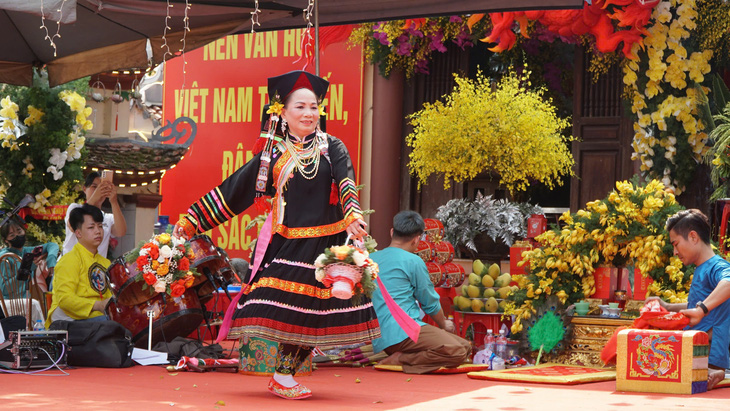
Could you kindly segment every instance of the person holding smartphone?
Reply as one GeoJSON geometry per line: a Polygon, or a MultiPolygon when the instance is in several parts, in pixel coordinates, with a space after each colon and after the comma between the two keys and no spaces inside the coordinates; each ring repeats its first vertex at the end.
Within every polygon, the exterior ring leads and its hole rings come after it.
{"type": "MultiPolygon", "coordinates": [[[[98,253],[106,258],[108,253],[108,249],[111,236],[119,238],[125,235],[127,229],[126,222],[117,198],[117,190],[112,181],[112,172],[106,169],[104,178],[97,172],[92,172],[87,175],[84,184],[84,192],[86,199],[86,204],[92,205],[101,209],[102,204],[107,198],[111,204],[111,213],[103,212],[103,221],[104,233],[102,242],[98,247],[98,253]]],[[[69,224],[69,217],[71,212],[82,205],[74,202],[68,208],[65,219],[66,227],[66,235],[63,247],[63,255],[69,253],[77,242],[77,240],[69,224]]]]}
{"type": "MultiPolygon", "coordinates": [[[[36,275],[36,281],[40,290],[44,292],[49,291],[59,251],[59,246],[55,243],[51,242],[38,246],[25,246],[26,242],[26,234],[24,229],[22,220],[17,217],[13,217],[0,228],[0,235],[7,248],[0,249],[0,255],[11,253],[18,255],[22,260],[27,254],[33,256],[33,262],[30,268],[31,275],[36,275]]],[[[4,298],[10,298],[5,282],[6,274],[5,272],[0,279],[0,285],[4,298]]],[[[27,282],[23,282],[20,286],[22,290],[27,290],[27,282]]],[[[17,263],[16,271],[20,268],[21,262],[17,263]]]]}

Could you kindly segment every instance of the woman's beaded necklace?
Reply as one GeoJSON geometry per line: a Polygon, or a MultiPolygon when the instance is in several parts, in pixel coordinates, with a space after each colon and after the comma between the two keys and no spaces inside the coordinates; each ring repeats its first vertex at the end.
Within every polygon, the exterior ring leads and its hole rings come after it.
{"type": "Polygon", "coordinates": [[[318,142],[319,136],[316,132],[309,145],[305,147],[305,143],[303,142],[294,144],[291,140],[297,138],[289,134],[285,141],[285,145],[290,154],[295,165],[300,174],[306,179],[311,180],[316,176],[318,171],[321,151],[318,142]],[[306,171],[307,168],[314,163],[314,168],[310,171],[306,171]]]}

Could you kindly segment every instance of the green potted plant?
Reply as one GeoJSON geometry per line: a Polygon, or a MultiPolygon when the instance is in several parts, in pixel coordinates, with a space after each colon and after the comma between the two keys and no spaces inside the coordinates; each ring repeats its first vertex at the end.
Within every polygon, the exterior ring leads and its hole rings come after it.
{"type": "Polygon", "coordinates": [[[516,240],[524,238],[527,233],[526,220],[533,214],[543,214],[542,209],[538,206],[527,203],[514,203],[504,199],[496,200],[491,196],[485,196],[478,194],[476,200],[462,199],[452,199],[444,205],[439,207],[436,218],[444,223],[445,239],[453,244],[457,250],[474,258],[482,258],[492,261],[498,261],[504,259],[507,255],[510,247],[516,240]]]}

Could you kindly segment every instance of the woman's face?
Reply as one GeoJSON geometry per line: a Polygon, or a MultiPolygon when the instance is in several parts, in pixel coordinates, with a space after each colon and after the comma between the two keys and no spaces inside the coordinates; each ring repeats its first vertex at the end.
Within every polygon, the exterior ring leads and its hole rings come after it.
{"type": "Polygon", "coordinates": [[[84,187],[84,193],[87,200],[91,198],[98,187],[100,185],[101,181],[100,177],[96,177],[93,181],[91,185],[87,187],[84,187]]]}
{"type": "Polygon", "coordinates": [[[295,91],[289,96],[282,112],[282,116],[287,122],[290,133],[296,137],[303,138],[314,132],[316,128],[319,118],[319,110],[316,96],[313,91],[303,88],[295,91]]]}
{"type": "Polygon", "coordinates": [[[8,244],[17,237],[25,235],[25,232],[23,228],[17,225],[13,224],[12,224],[9,229],[8,234],[4,239],[6,244],[8,244]]]}

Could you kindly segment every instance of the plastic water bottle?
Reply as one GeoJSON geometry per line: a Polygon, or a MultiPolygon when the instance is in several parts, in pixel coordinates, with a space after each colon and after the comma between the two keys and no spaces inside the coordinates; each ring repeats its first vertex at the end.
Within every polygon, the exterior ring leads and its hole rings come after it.
{"type": "Polygon", "coordinates": [[[493,334],[493,330],[492,329],[488,329],[484,340],[485,346],[485,348],[488,352],[493,353],[495,352],[495,338],[493,334]]]}
{"type": "Polygon", "coordinates": [[[496,349],[495,354],[501,358],[506,360],[507,341],[504,330],[500,330],[499,335],[496,340],[496,349]]]}
{"type": "Polygon", "coordinates": [[[501,357],[497,356],[495,356],[493,360],[491,362],[490,370],[500,370],[505,369],[505,362],[501,357]]]}
{"type": "Polygon", "coordinates": [[[33,331],[44,331],[45,329],[43,322],[39,319],[38,321],[37,319],[33,326],[33,331]]]}

